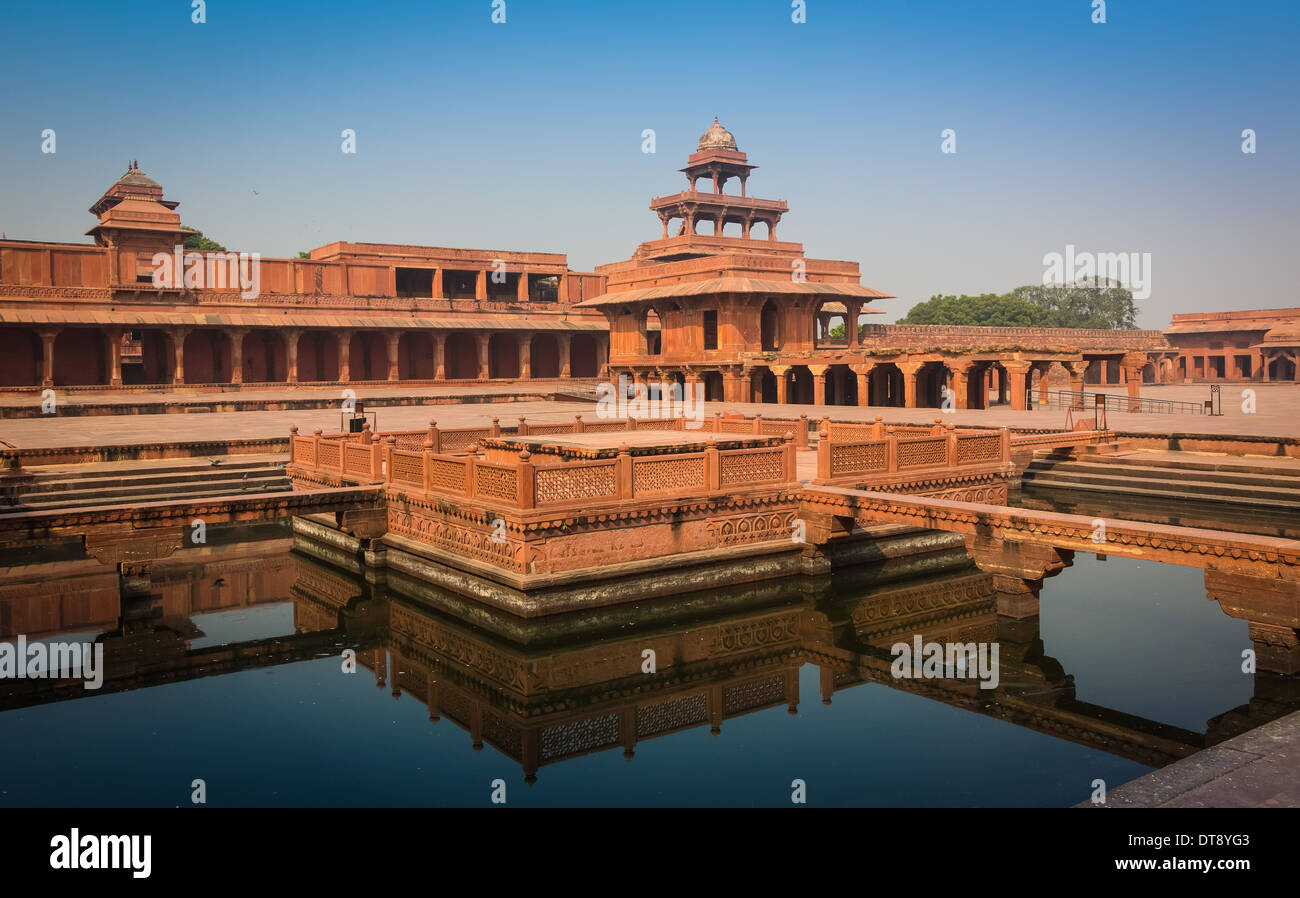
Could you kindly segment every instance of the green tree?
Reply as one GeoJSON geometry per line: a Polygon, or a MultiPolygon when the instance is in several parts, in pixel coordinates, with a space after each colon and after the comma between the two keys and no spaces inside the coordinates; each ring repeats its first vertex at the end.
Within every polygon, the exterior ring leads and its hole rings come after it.
{"type": "Polygon", "coordinates": [[[297,255],[297,259],[310,259],[310,253],[305,251],[299,251],[297,255]]]}
{"type": "Polygon", "coordinates": [[[936,295],[912,308],[906,316],[898,320],[898,324],[1022,327],[1046,327],[1055,326],[1049,311],[1024,298],[1009,294],[986,293],[976,296],[936,295]]]}
{"type": "Polygon", "coordinates": [[[845,324],[842,322],[835,325],[830,328],[828,336],[833,339],[841,339],[845,337],[846,333],[846,329],[845,324]]]}
{"type": "Polygon", "coordinates": [[[1136,327],[1137,308],[1131,291],[1116,281],[1100,278],[1081,280],[1073,284],[1029,285],[1016,288],[1012,294],[1050,312],[1054,326],[1070,328],[1129,329],[1136,327]]]}
{"type": "Polygon", "coordinates": [[[208,238],[199,230],[181,225],[182,229],[189,232],[183,247],[188,250],[222,252],[226,251],[226,247],[208,238]]]}

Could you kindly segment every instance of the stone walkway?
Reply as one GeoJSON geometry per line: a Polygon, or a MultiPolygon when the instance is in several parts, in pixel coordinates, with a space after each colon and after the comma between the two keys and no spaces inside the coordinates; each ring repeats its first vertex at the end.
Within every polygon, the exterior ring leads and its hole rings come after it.
{"type": "MultiPolygon", "coordinates": [[[[1232,738],[1108,792],[1105,807],[1119,808],[1152,807],[1176,808],[1241,807],[1300,807],[1300,712],[1296,712],[1232,738]]],[[[1084,802],[1078,807],[1101,807],[1084,802]]]]}
{"type": "MultiPolygon", "coordinates": [[[[291,424],[308,434],[317,426],[328,432],[340,429],[340,411],[331,409],[279,410],[172,414],[0,419],[0,445],[25,448],[276,437],[287,435],[291,424]]],[[[1256,392],[1256,414],[1242,413],[1240,398],[1225,388],[1224,416],[1111,414],[1109,424],[1113,430],[1158,433],[1241,434],[1300,438],[1300,385],[1250,385],[1256,392]]],[[[442,404],[385,407],[379,400],[366,403],[366,410],[377,412],[379,430],[417,429],[436,419],[440,427],[481,426],[495,417],[512,426],[520,415],[537,422],[570,420],[576,413],[594,421],[597,412],[593,403],[548,401],[528,398],[529,390],[521,390],[518,401],[446,403],[446,397],[469,391],[501,393],[501,386],[461,387],[441,394],[428,387],[414,394],[443,399],[442,404]]],[[[1061,429],[1065,420],[1065,410],[1014,411],[1006,407],[939,414],[939,410],[836,406],[827,407],[744,403],[707,403],[707,414],[730,410],[773,417],[797,417],[802,413],[818,419],[824,414],[847,420],[872,420],[877,414],[892,422],[931,422],[939,416],[945,423],[1061,429]]],[[[1147,387],[1143,396],[1183,400],[1203,399],[1209,394],[1206,385],[1147,387]]],[[[316,393],[338,397],[335,388],[320,391],[298,390],[292,396],[316,393]]],[[[357,398],[366,399],[367,390],[359,389],[357,398]]]]}

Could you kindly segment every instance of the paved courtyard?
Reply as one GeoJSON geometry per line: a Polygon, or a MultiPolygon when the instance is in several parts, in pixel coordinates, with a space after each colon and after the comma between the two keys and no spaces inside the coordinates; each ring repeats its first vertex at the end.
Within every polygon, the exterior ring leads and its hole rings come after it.
{"type": "MultiPolygon", "coordinates": [[[[276,410],[0,419],[0,446],[26,448],[261,438],[287,435],[291,424],[308,433],[318,427],[328,432],[339,430],[341,414],[337,409],[276,410]]],[[[498,416],[503,425],[513,425],[521,415],[536,423],[570,420],[576,413],[594,421],[597,409],[593,403],[526,398],[531,390],[486,386],[400,391],[401,395],[425,395],[439,403],[385,407],[381,397],[366,403],[366,410],[376,412],[379,430],[418,429],[432,419],[445,428],[481,425],[498,416]],[[516,401],[473,401],[484,393],[503,394],[517,392],[516,401]],[[447,403],[454,395],[464,395],[468,402],[447,403]]],[[[1109,424],[1113,430],[1161,433],[1241,434],[1300,438],[1300,384],[1255,384],[1223,387],[1223,416],[1111,413],[1109,424]],[[1243,413],[1241,393],[1247,388],[1255,391],[1255,413],[1243,413]]],[[[942,414],[936,409],[720,403],[706,403],[706,414],[730,410],[773,417],[830,416],[845,420],[872,420],[877,414],[892,422],[929,422],[940,416],[946,423],[1060,429],[1065,422],[1066,410],[1014,411],[1004,406],[986,410],[960,410],[942,414]]],[[[1200,402],[1209,397],[1209,385],[1145,386],[1143,397],[1200,402]]],[[[286,395],[338,398],[338,388],[284,391],[286,395]]],[[[399,391],[377,388],[357,390],[358,399],[397,395],[399,391]]],[[[194,392],[165,395],[195,397],[194,392]]]]}

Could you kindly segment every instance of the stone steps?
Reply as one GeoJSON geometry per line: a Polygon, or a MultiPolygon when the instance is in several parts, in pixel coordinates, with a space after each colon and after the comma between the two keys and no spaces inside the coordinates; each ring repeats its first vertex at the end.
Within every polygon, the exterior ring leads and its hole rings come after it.
{"type": "Polygon", "coordinates": [[[4,484],[5,499],[0,508],[5,512],[15,512],[127,504],[290,490],[293,486],[282,468],[283,460],[273,457],[251,457],[244,459],[223,459],[221,464],[214,466],[206,459],[185,459],[123,463],[106,463],[75,466],[52,466],[11,476],[4,484]]]}
{"type": "Polygon", "coordinates": [[[1126,495],[1184,499],[1197,502],[1215,501],[1247,506],[1294,508],[1300,507],[1300,472],[1285,468],[1271,469],[1250,465],[1222,464],[1197,460],[1184,465],[1171,460],[1155,464],[1114,457],[1090,457],[1087,461],[1039,459],[1031,462],[1022,475],[1022,483],[1035,486],[1126,495]]]}

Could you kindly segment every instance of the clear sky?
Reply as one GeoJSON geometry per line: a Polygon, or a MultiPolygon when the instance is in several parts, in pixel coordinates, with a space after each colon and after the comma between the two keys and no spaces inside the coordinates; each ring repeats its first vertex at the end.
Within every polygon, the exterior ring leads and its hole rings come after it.
{"type": "Polygon", "coordinates": [[[806,24],[792,23],[790,0],[506,1],[506,24],[492,24],[492,0],[358,3],[208,0],[205,24],[193,24],[190,0],[7,4],[0,63],[0,229],[11,238],[81,241],[94,220],[85,210],[134,160],[178,202],[183,221],[234,249],[281,257],[337,240],[566,252],[575,270],[624,259],[661,229],[647,202],[684,186],[678,170],[716,114],[758,168],[749,192],[790,202],[777,236],[804,243],[808,257],[859,261],[863,283],[899,295],[883,304],[888,322],[931,294],[1000,291],[1042,280],[1047,252],[1151,253],[1151,296],[1140,303],[1142,327],[1165,327],[1172,312],[1300,305],[1292,270],[1300,213],[1299,3],[1289,0],[1111,0],[1104,24],[1092,24],[1092,0],[806,0],[806,24]],[[356,131],[356,154],[340,152],[344,128],[356,131]],[[956,154],[941,153],[943,129],[956,131],[956,154]],[[1257,153],[1242,153],[1242,130],[1257,132],[1257,153]],[[641,153],[641,132],[657,134],[657,154],[641,153]],[[41,153],[41,131],[56,132],[56,153],[41,153]]]}

